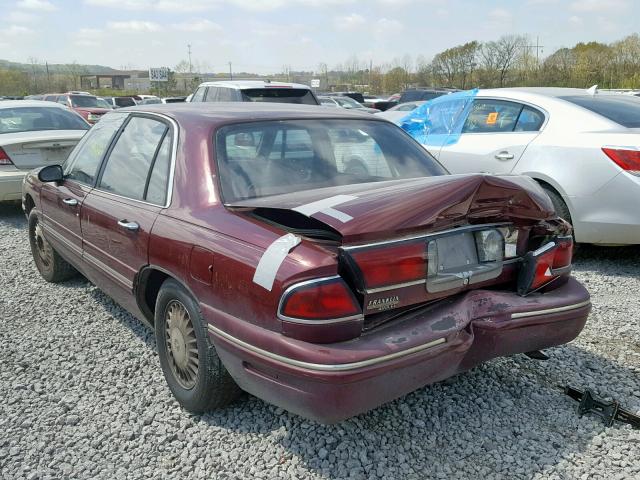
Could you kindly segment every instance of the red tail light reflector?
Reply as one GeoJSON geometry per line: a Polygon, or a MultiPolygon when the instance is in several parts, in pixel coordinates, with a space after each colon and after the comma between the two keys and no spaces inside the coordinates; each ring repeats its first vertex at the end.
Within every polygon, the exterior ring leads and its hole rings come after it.
{"type": "Polygon", "coordinates": [[[306,282],[294,287],[283,295],[280,308],[280,316],[293,319],[314,320],[324,320],[345,318],[360,315],[362,311],[355,297],[349,288],[341,278],[337,277],[311,282],[306,282]]]}
{"type": "Polygon", "coordinates": [[[351,253],[352,258],[357,264],[362,273],[368,289],[426,279],[427,273],[427,243],[423,240],[412,243],[406,243],[390,246],[377,247],[351,253]]]}
{"type": "Polygon", "coordinates": [[[556,241],[557,246],[555,250],[555,253],[552,266],[553,269],[558,269],[565,268],[570,266],[572,262],[573,244],[573,239],[571,236],[558,238],[556,241]]]}
{"type": "Polygon", "coordinates": [[[0,165],[13,165],[13,163],[9,157],[4,150],[0,147],[0,165]]]}
{"type": "Polygon", "coordinates": [[[624,170],[635,175],[640,175],[640,150],[636,150],[610,147],[603,147],[602,149],[605,154],[613,161],[624,170]]]}
{"type": "Polygon", "coordinates": [[[524,256],[523,261],[518,278],[518,294],[525,295],[541,287],[562,275],[567,274],[570,270],[572,257],[573,241],[572,237],[559,237],[536,250],[528,253],[524,256]]]}

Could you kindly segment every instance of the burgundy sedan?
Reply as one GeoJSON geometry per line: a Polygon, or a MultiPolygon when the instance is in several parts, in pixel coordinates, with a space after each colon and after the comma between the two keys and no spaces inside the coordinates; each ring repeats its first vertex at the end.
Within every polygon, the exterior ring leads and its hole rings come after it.
{"type": "Polygon", "coordinates": [[[29,236],[35,264],[46,281],[59,282],[79,271],[134,315],[155,328],[161,366],[172,393],[187,410],[199,412],[229,404],[243,390],[290,411],[327,423],[345,419],[496,357],[539,350],[572,341],[584,327],[591,306],[587,290],[570,276],[572,251],[571,227],[555,214],[549,198],[533,180],[519,176],[449,175],[424,149],[395,125],[366,115],[307,105],[204,103],[135,107],[106,114],[86,135],[63,166],[48,166],[30,174],[24,184],[23,207],[29,218],[29,236]]]}

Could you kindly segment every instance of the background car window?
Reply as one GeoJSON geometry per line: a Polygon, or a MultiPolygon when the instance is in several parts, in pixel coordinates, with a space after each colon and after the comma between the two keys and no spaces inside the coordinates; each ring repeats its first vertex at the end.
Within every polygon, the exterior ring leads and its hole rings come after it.
{"type": "Polygon", "coordinates": [[[217,101],[221,102],[225,102],[234,101],[235,99],[235,90],[230,88],[227,88],[221,87],[219,88],[218,89],[218,96],[217,101]]]}
{"type": "Polygon", "coordinates": [[[264,88],[248,89],[242,90],[242,95],[243,101],[258,102],[289,103],[317,105],[317,102],[311,91],[306,89],[286,88],[264,88]]]}
{"type": "Polygon", "coordinates": [[[219,101],[219,92],[220,88],[216,87],[209,87],[207,92],[206,95],[205,101],[208,102],[215,102],[219,101]]]}
{"type": "Polygon", "coordinates": [[[101,118],[82,139],[65,164],[64,170],[65,178],[89,185],[94,185],[98,168],[104,155],[110,144],[112,139],[126,118],[127,114],[112,113],[108,113],[101,118]]]}
{"type": "Polygon", "coordinates": [[[108,157],[98,187],[104,190],[133,199],[143,200],[148,175],[155,155],[168,127],[163,122],[143,117],[132,117],[125,127],[108,157]]]}
{"type": "Polygon", "coordinates": [[[57,103],[59,103],[63,105],[68,106],[67,97],[65,96],[58,96],[57,99],[57,103]]]}
{"type": "Polygon", "coordinates": [[[473,104],[462,129],[462,133],[496,133],[513,132],[521,110],[524,105],[507,101],[476,99],[473,104]]]}
{"type": "Polygon", "coordinates": [[[386,122],[351,120],[299,120],[301,121],[259,122],[222,127],[217,135],[216,140],[218,165],[225,202],[242,199],[265,196],[339,185],[346,185],[395,179],[420,177],[444,174],[445,170],[423,149],[409,139],[398,127],[386,122]]]}
{"type": "Polygon", "coordinates": [[[159,205],[164,205],[167,197],[167,190],[171,160],[171,154],[172,136],[170,130],[165,136],[155,159],[149,179],[147,189],[145,196],[146,201],[159,205]]]}
{"type": "Polygon", "coordinates": [[[191,99],[191,102],[200,102],[204,101],[204,97],[207,89],[207,87],[199,87],[194,94],[191,99]]]}
{"type": "Polygon", "coordinates": [[[545,117],[541,112],[531,107],[525,106],[522,110],[519,117],[515,127],[514,131],[519,132],[523,132],[538,131],[544,122],[545,117]]]}
{"type": "Polygon", "coordinates": [[[0,109],[0,134],[32,131],[53,130],[88,130],[89,126],[79,115],[66,109],[55,107],[21,107],[19,108],[8,108],[0,109]]]}

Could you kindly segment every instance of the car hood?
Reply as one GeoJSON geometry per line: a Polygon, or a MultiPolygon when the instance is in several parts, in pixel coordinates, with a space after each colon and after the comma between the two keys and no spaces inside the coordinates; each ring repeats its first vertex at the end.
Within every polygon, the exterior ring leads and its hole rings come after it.
{"type": "Polygon", "coordinates": [[[112,110],[108,109],[100,108],[86,107],[76,107],[73,109],[79,112],[83,112],[95,114],[99,114],[102,115],[112,110]]]}
{"type": "Polygon", "coordinates": [[[390,238],[421,232],[435,231],[468,224],[500,222],[512,222],[519,225],[531,225],[543,220],[557,217],[551,201],[537,183],[528,177],[520,176],[496,176],[474,174],[470,175],[449,175],[331,187],[238,201],[226,206],[233,208],[254,210],[258,216],[273,217],[260,212],[277,212],[278,223],[289,223],[300,225],[300,215],[319,221],[340,234],[343,244],[390,238]],[[285,219],[287,211],[291,221],[285,219]]]}

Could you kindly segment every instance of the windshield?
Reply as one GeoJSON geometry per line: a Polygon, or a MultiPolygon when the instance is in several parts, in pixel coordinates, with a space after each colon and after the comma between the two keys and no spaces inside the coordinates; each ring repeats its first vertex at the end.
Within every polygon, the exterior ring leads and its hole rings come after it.
{"type": "Polygon", "coordinates": [[[76,108],[102,108],[98,102],[97,98],[93,96],[83,95],[70,95],[69,97],[71,100],[72,106],[76,108]]]}
{"type": "Polygon", "coordinates": [[[104,99],[100,98],[97,98],[97,103],[100,108],[110,109],[112,108],[110,104],[104,99]]]}
{"type": "Polygon", "coordinates": [[[136,103],[132,97],[114,97],[115,101],[115,104],[119,107],[125,107],[134,106],[137,104],[136,103]]]}
{"type": "Polygon", "coordinates": [[[88,130],[89,126],[84,120],[75,113],[62,108],[48,107],[19,107],[17,108],[0,108],[0,134],[34,131],[53,130],[88,130]]]}
{"type": "Polygon", "coordinates": [[[446,174],[444,168],[432,157],[401,130],[388,122],[360,120],[317,119],[239,124],[221,128],[216,135],[216,151],[223,196],[227,204],[239,200],[340,185],[358,184],[408,178],[425,177],[446,174]]]}
{"type": "Polygon", "coordinates": [[[593,96],[579,95],[577,96],[564,96],[560,98],[591,111],[628,128],[640,128],[640,99],[632,96],[618,95],[601,95],[593,96]]]}
{"type": "Polygon", "coordinates": [[[273,88],[264,88],[248,89],[242,90],[242,95],[243,101],[258,102],[287,103],[302,104],[317,105],[318,103],[310,90],[305,89],[287,88],[273,88]]]}

